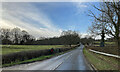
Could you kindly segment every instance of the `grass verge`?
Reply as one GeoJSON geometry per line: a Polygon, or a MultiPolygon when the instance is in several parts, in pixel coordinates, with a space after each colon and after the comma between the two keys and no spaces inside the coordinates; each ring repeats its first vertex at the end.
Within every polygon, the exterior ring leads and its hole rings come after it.
{"type": "Polygon", "coordinates": [[[117,59],[112,57],[108,57],[103,55],[98,55],[100,54],[93,53],[84,48],[83,52],[85,56],[91,64],[93,64],[97,70],[118,70],[119,66],[118,66],[120,63],[120,59],[117,59]]]}
{"type": "Polygon", "coordinates": [[[72,49],[64,52],[62,52],[50,55],[41,56],[36,58],[28,59],[30,60],[19,61],[19,60],[15,62],[12,62],[8,64],[3,64],[2,67],[6,67],[15,65],[24,64],[30,63],[38,61],[40,61],[54,57],[65,53],[70,51],[74,49],[72,49]]]}

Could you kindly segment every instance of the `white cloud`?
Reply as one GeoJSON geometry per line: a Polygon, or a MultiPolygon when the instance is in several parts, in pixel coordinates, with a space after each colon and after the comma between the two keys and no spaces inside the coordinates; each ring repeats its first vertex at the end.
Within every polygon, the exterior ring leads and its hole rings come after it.
{"type": "Polygon", "coordinates": [[[83,2],[78,2],[76,6],[78,7],[76,8],[80,8],[83,7],[84,8],[88,6],[82,3],[83,2]]]}
{"type": "MultiPolygon", "coordinates": [[[[88,33],[80,33],[82,39],[83,38],[88,37],[92,35],[88,33]]],[[[91,37],[97,39],[101,39],[101,38],[100,34],[99,36],[93,37],[91,37]]]]}
{"type": "MultiPolygon", "coordinates": [[[[82,38],[89,37],[90,36],[95,39],[101,39],[101,36],[99,35],[93,36],[89,33],[80,33],[81,37],[82,38]]],[[[111,37],[105,34],[105,41],[107,38],[111,38],[111,37]]]]}
{"type": "Polygon", "coordinates": [[[37,37],[43,36],[48,37],[59,36],[61,32],[61,29],[58,28],[54,26],[54,25],[50,19],[45,13],[40,10],[39,10],[31,4],[29,3],[3,3],[2,14],[2,21],[0,21],[1,27],[4,28],[11,28],[18,27],[27,31],[34,36],[37,37]]]}
{"type": "Polygon", "coordinates": [[[89,34],[86,33],[80,33],[81,37],[82,38],[83,38],[87,35],[89,34]]]}
{"type": "Polygon", "coordinates": [[[85,12],[88,7],[85,3],[81,2],[78,2],[73,4],[75,5],[77,10],[76,9],[76,14],[75,15],[81,14],[85,12]]]}

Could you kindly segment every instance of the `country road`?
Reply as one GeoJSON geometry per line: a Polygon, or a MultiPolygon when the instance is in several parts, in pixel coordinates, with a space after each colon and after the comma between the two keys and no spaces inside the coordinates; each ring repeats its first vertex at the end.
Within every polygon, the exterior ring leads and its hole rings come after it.
{"type": "Polygon", "coordinates": [[[85,59],[83,53],[83,45],[82,45],[76,49],[66,53],[62,55],[56,56],[58,57],[53,57],[53,58],[42,61],[35,62],[33,63],[25,64],[17,65],[9,67],[3,68],[3,70],[92,70],[92,69],[85,59]]]}

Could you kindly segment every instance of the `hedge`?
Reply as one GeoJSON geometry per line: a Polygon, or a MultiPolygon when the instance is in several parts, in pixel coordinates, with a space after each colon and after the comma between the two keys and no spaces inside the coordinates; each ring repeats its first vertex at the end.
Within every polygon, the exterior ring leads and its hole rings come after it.
{"type": "Polygon", "coordinates": [[[76,48],[74,47],[70,48],[57,48],[53,50],[55,51],[51,52],[51,49],[39,50],[25,51],[14,53],[3,55],[2,56],[2,64],[7,64],[12,62],[21,61],[27,60],[30,59],[39,57],[44,55],[48,55],[57,53],[67,51],[71,49],[76,48]]]}

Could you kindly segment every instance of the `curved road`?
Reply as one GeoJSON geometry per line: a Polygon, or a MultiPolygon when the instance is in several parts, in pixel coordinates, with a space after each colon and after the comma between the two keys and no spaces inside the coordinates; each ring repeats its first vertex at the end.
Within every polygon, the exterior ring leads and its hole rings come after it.
{"type": "Polygon", "coordinates": [[[17,65],[9,67],[3,68],[3,70],[92,70],[92,69],[87,62],[84,57],[83,52],[83,47],[85,46],[82,45],[76,49],[62,55],[55,57],[53,57],[53,58],[42,61],[35,62],[33,63],[25,64],[17,65]]]}

